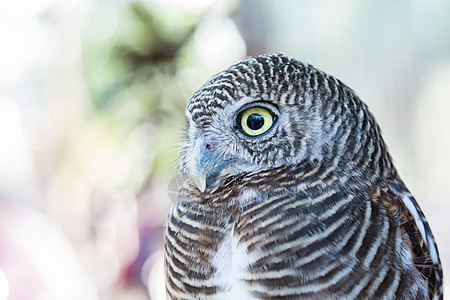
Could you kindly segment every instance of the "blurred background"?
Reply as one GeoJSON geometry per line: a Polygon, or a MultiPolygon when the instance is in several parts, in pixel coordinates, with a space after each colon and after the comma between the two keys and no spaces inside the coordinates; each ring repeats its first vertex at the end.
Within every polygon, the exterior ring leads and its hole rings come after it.
{"type": "Polygon", "coordinates": [[[162,233],[167,211],[176,196],[175,174],[178,149],[184,126],[184,107],[191,94],[213,74],[247,56],[271,52],[284,52],[336,76],[355,90],[377,117],[400,173],[424,210],[438,242],[444,267],[450,268],[450,227],[447,219],[450,208],[450,33],[450,0],[404,0],[400,1],[264,0],[139,0],[10,0],[0,2],[0,300],[57,300],[61,299],[118,300],[164,299],[162,248],[162,233]]]}

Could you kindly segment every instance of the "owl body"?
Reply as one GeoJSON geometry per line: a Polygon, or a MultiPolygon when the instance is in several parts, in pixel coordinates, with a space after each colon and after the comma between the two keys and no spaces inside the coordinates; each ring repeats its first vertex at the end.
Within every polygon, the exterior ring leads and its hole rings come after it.
{"type": "Polygon", "coordinates": [[[179,172],[180,184],[179,198],[172,208],[168,218],[166,233],[166,284],[168,297],[174,299],[442,299],[442,274],[438,254],[430,228],[416,202],[399,177],[381,137],[379,128],[366,106],[351,90],[335,78],[282,54],[262,56],[245,60],[216,75],[191,97],[186,113],[189,124],[186,141],[181,151],[179,172]]]}

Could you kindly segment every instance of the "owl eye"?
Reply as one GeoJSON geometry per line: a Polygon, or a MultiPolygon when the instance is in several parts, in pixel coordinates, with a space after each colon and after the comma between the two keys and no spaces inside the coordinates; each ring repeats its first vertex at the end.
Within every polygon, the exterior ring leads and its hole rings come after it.
{"type": "Polygon", "coordinates": [[[242,111],[238,114],[237,121],[238,127],[241,132],[249,136],[258,136],[263,134],[270,130],[275,122],[276,118],[271,111],[266,108],[262,107],[251,107],[242,111]]]}

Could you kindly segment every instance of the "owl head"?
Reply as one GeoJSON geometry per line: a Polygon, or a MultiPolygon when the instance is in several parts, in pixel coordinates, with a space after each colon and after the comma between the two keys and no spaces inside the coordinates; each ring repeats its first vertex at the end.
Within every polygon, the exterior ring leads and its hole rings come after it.
{"type": "Polygon", "coordinates": [[[282,54],[272,54],[246,59],[215,75],[192,95],[185,110],[188,125],[185,142],[182,147],[180,158],[180,171],[186,178],[190,178],[202,193],[208,187],[213,187],[222,179],[244,173],[251,173],[282,166],[299,167],[305,163],[321,164],[341,176],[370,184],[379,177],[393,176],[395,171],[376,122],[365,105],[352,90],[337,79],[311,66],[282,54]]]}

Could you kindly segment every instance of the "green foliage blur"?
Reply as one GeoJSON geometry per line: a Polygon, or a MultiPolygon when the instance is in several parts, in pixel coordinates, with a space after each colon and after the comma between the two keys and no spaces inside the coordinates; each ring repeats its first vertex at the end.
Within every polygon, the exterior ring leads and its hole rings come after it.
{"type": "Polygon", "coordinates": [[[104,26],[95,22],[105,22],[102,6],[98,7],[83,39],[83,54],[84,76],[95,112],[95,118],[99,118],[118,144],[126,145],[131,134],[137,132],[142,154],[142,161],[137,164],[142,169],[139,175],[129,180],[135,191],[141,189],[150,177],[174,176],[176,167],[177,149],[182,137],[184,126],[184,110],[186,103],[194,89],[200,84],[202,70],[193,63],[192,37],[196,26],[202,16],[200,12],[175,11],[152,2],[132,2],[117,9],[117,28],[107,42],[93,38],[90,34],[91,27],[104,26]],[[153,159],[147,159],[153,155],[153,159]]]}

